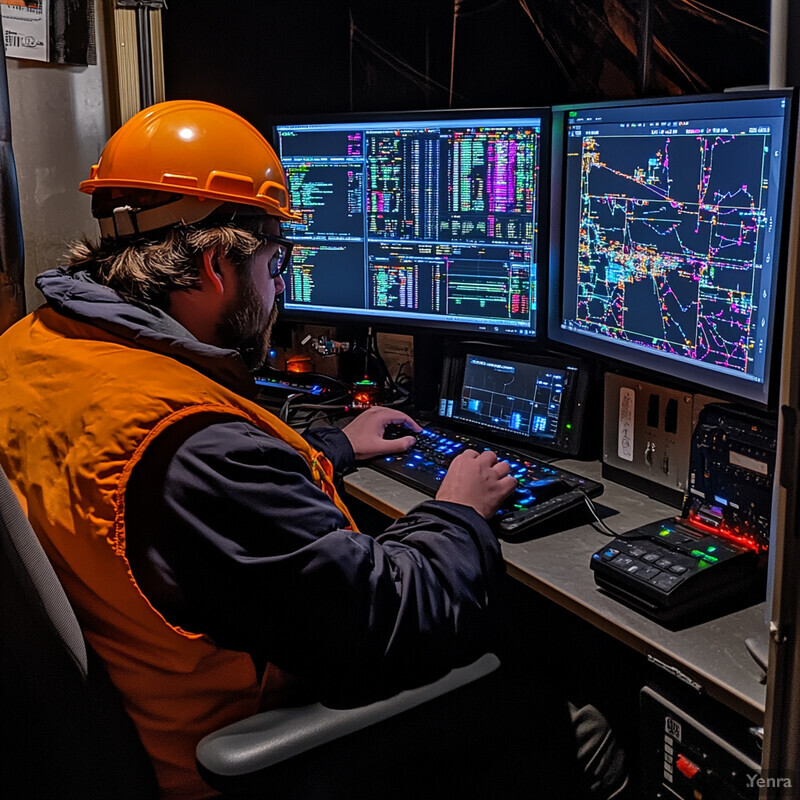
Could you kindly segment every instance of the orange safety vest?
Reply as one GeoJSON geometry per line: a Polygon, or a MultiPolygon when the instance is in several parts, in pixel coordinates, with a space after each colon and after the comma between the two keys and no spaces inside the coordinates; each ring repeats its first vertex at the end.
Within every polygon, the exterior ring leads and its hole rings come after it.
{"type": "Polygon", "coordinates": [[[0,465],[7,474],[68,595],[88,641],[103,660],[152,759],[164,798],[207,798],[212,792],[196,772],[194,747],[205,734],[258,711],[259,685],[250,655],[222,649],[201,632],[189,632],[169,623],[150,603],[138,587],[126,557],[125,491],[131,472],[153,440],[169,426],[193,413],[218,412],[240,417],[294,447],[309,463],[315,483],[328,494],[356,529],[334,487],[330,462],[275,416],[174,358],[134,347],[114,335],[43,307],[14,325],[0,339],[0,465]]]}

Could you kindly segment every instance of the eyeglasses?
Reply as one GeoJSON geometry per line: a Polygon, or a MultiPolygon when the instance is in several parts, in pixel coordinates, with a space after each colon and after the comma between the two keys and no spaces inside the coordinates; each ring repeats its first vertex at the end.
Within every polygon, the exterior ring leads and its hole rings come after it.
{"type": "Polygon", "coordinates": [[[263,245],[269,243],[277,245],[277,250],[271,258],[268,265],[269,273],[272,278],[276,278],[287,270],[290,264],[292,250],[294,245],[293,241],[278,236],[251,231],[247,231],[263,245]]]}

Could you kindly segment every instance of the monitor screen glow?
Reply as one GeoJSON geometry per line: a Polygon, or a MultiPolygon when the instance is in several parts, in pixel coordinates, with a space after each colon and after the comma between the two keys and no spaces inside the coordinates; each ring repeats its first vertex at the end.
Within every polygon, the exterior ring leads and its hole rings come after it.
{"type": "Polygon", "coordinates": [[[553,111],[553,212],[551,227],[551,280],[549,336],[557,341],[711,391],[765,403],[769,401],[771,363],[776,349],[776,325],[781,314],[782,228],[790,152],[792,93],[779,91],[556,107],[553,111]]]}
{"type": "Polygon", "coordinates": [[[549,119],[545,110],[460,112],[444,115],[428,112],[336,117],[321,121],[299,121],[274,126],[275,141],[289,181],[293,207],[302,213],[302,222],[284,227],[295,246],[283,304],[284,311],[296,319],[352,321],[526,337],[536,336],[542,154],[549,131],[549,119]]]}

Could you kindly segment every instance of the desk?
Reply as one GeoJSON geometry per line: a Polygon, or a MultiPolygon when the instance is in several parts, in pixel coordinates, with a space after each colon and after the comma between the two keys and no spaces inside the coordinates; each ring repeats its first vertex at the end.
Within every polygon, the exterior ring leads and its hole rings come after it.
{"type": "MultiPolygon", "coordinates": [[[[744,640],[752,636],[766,640],[765,603],[760,604],[678,631],[671,631],[604,594],[596,587],[589,563],[591,555],[609,540],[588,524],[580,527],[517,543],[502,542],[502,548],[509,575],[639,652],[678,670],[700,685],[705,693],[758,725],[763,725],[766,687],[760,683],[761,671],[745,649],[744,640]]],[[[562,468],[604,482],[606,492],[594,502],[614,512],[604,521],[616,531],[623,532],[648,522],[675,515],[675,510],[628,488],[602,479],[600,464],[566,460],[557,462],[562,468]]],[[[344,479],[349,494],[392,518],[402,516],[427,496],[369,468],[362,468],[344,479]]]]}

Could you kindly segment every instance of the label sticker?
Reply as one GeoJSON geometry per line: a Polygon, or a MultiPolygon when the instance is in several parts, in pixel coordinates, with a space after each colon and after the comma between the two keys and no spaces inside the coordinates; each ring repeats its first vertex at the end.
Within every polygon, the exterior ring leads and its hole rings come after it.
{"type": "Polygon", "coordinates": [[[682,728],[680,722],[668,716],[665,719],[665,731],[674,739],[680,742],[682,739],[682,728]]]}
{"type": "Polygon", "coordinates": [[[632,462],[634,458],[634,425],[635,393],[631,388],[621,387],[619,397],[618,447],[618,455],[621,459],[632,462]]]}

